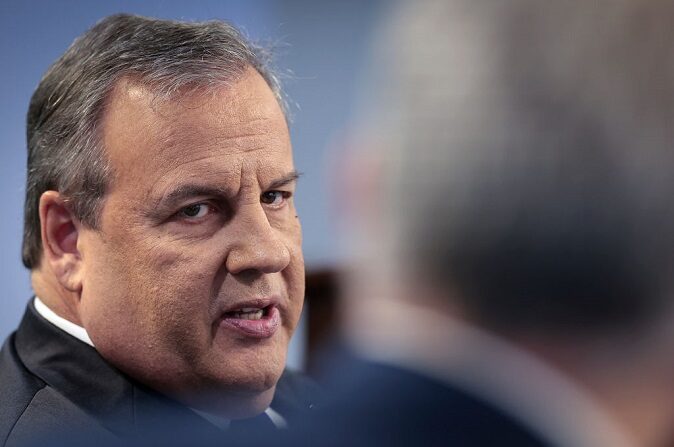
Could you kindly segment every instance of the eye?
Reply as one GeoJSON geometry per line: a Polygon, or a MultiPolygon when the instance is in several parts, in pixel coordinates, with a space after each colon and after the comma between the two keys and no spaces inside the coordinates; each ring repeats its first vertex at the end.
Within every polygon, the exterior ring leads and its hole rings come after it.
{"type": "Polygon", "coordinates": [[[203,203],[198,203],[196,204],[190,205],[181,209],[179,213],[181,216],[190,219],[198,219],[205,216],[210,210],[210,205],[203,203]]]}
{"type": "Polygon", "coordinates": [[[287,191],[266,191],[261,196],[261,201],[262,203],[270,205],[274,207],[278,207],[282,206],[286,199],[288,199],[291,195],[291,193],[287,191]]]}

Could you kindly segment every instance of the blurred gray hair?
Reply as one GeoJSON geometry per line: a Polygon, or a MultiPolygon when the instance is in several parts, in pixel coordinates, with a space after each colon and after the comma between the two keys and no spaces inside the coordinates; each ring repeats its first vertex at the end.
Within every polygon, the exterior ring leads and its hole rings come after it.
{"type": "Polygon", "coordinates": [[[525,329],[600,331],[631,327],[654,315],[669,300],[665,294],[671,284],[674,189],[674,8],[672,1],[586,0],[542,1],[538,0],[432,0],[409,2],[389,24],[376,48],[381,58],[376,60],[372,83],[378,88],[371,124],[386,161],[386,221],[391,223],[392,259],[404,259],[405,266],[459,292],[461,307],[472,317],[489,326],[505,330],[525,329]]]}
{"type": "Polygon", "coordinates": [[[159,98],[166,99],[198,89],[233,83],[249,67],[255,68],[264,78],[285,111],[285,104],[277,77],[269,67],[270,58],[268,51],[247,41],[233,26],[221,21],[193,23],[153,19],[119,13],[105,18],[73,42],[66,52],[48,69],[32,97],[27,117],[28,169],[26,193],[22,258],[25,266],[32,269],[39,265],[42,248],[40,231],[39,202],[41,194],[49,190],[59,191],[65,198],[75,216],[86,226],[98,228],[101,206],[112,173],[99,138],[99,126],[109,94],[117,81],[126,76],[151,87],[159,98]]]}

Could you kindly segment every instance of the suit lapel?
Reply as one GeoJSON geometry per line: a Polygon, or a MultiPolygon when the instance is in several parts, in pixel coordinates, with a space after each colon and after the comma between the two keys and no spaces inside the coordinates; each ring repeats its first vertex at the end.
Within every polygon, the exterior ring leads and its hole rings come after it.
{"type": "Polygon", "coordinates": [[[35,309],[31,301],[16,334],[16,349],[21,360],[30,371],[98,421],[106,428],[120,437],[134,437],[143,432],[168,429],[184,431],[185,427],[203,433],[220,433],[216,428],[188,408],[133,381],[104,360],[95,349],[64,332],[42,318],[35,309]]]}

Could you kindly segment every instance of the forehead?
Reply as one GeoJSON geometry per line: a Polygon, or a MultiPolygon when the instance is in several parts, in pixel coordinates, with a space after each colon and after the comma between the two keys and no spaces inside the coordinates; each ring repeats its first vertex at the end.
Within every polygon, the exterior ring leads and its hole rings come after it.
{"type": "Polygon", "coordinates": [[[222,176],[223,170],[235,173],[247,168],[267,170],[276,165],[282,170],[292,169],[292,157],[286,120],[274,94],[261,76],[251,67],[234,83],[197,91],[169,99],[161,99],[149,88],[127,77],[117,83],[110,97],[102,122],[102,135],[105,151],[115,173],[115,184],[137,183],[136,187],[155,182],[160,178],[179,177],[186,174],[204,176],[211,174],[222,176]]]}

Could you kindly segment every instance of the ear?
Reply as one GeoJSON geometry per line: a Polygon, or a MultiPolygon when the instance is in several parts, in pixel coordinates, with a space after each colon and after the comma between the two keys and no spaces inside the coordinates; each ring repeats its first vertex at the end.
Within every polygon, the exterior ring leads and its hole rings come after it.
{"type": "Polygon", "coordinates": [[[83,266],[81,256],[78,247],[78,240],[81,224],[72,214],[62,196],[57,191],[46,191],[40,196],[39,210],[44,261],[46,267],[51,269],[59,283],[66,289],[73,292],[81,292],[82,284],[82,270],[83,266]]]}
{"type": "Polygon", "coordinates": [[[342,137],[337,150],[331,151],[335,156],[330,165],[338,168],[331,171],[339,174],[332,177],[330,187],[338,201],[335,205],[337,215],[346,219],[346,225],[353,224],[354,219],[360,225],[372,219],[377,220],[381,218],[380,199],[382,193],[382,168],[383,162],[381,154],[375,147],[376,141],[361,136],[357,138],[348,135],[342,137]]]}

